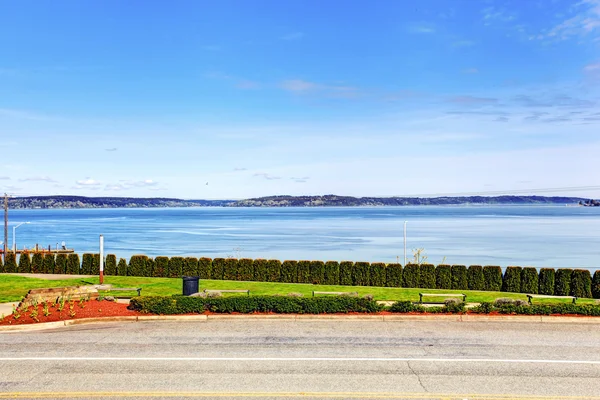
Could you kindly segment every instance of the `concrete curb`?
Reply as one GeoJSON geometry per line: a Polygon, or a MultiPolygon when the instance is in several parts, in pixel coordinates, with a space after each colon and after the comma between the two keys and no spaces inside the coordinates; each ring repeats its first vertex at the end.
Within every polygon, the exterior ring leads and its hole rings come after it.
{"type": "Polygon", "coordinates": [[[40,330],[53,329],[75,325],[92,324],[112,322],[174,321],[181,322],[202,322],[226,320],[277,320],[300,321],[313,321],[317,320],[393,322],[413,321],[470,322],[509,322],[532,323],[561,323],[600,324],[600,317],[545,316],[493,315],[470,315],[466,314],[444,315],[427,314],[423,315],[408,314],[386,315],[335,315],[287,314],[251,315],[212,314],[210,315],[158,315],[136,316],[107,317],[87,318],[23,325],[7,326],[0,326],[0,332],[36,331],[40,330]]]}

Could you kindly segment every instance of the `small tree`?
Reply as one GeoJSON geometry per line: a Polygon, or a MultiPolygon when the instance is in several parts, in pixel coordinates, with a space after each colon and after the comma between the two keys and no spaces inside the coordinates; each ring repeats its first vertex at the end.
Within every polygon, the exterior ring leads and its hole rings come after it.
{"type": "Polygon", "coordinates": [[[386,281],[386,265],[383,263],[374,262],[376,263],[371,263],[370,268],[370,283],[369,281],[370,286],[385,287],[386,281]]]}
{"type": "Polygon", "coordinates": [[[17,268],[16,257],[15,253],[10,251],[6,253],[5,258],[5,269],[6,273],[13,273],[17,272],[17,268]]]}
{"type": "Polygon", "coordinates": [[[326,261],[324,269],[324,284],[329,285],[340,285],[340,264],[336,261],[326,261]]]}
{"type": "Polygon", "coordinates": [[[43,266],[42,270],[46,273],[51,274],[55,273],[55,255],[52,253],[46,253],[43,258],[43,266]]]}
{"type": "Polygon", "coordinates": [[[281,274],[281,268],[282,264],[280,260],[279,260],[272,259],[267,261],[266,266],[266,281],[269,282],[280,282],[281,274]]]}
{"type": "Polygon", "coordinates": [[[126,259],[122,258],[120,258],[117,266],[117,270],[118,276],[127,276],[127,271],[128,267],[126,259]]]}
{"type": "Polygon", "coordinates": [[[132,255],[130,259],[129,264],[127,270],[127,276],[133,276],[140,277],[147,276],[146,269],[146,265],[148,258],[146,255],[132,255]]]}
{"type": "Polygon", "coordinates": [[[559,296],[569,296],[571,291],[571,282],[573,270],[571,269],[559,269],[556,271],[555,282],[555,291],[554,295],[559,296]]]}
{"type": "Polygon", "coordinates": [[[539,286],[539,282],[538,273],[536,268],[530,267],[526,267],[522,269],[521,278],[521,293],[536,294],[538,293],[539,286]]]}
{"type": "Polygon", "coordinates": [[[555,270],[551,268],[541,268],[539,275],[539,284],[538,289],[539,287],[538,293],[546,295],[554,295],[555,285],[555,270]]]}
{"type": "Polygon", "coordinates": [[[421,264],[419,267],[420,272],[419,281],[419,287],[421,288],[436,289],[435,266],[431,264],[421,264]]]}
{"type": "Polygon", "coordinates": [[[198,276],[198,259],[194,257],[186,257],[184,260],[183,268],[182,272],[183,276],[198,276]]]}
{"type": "Polygon", "coordinates": [[[67,272],[67,255],[65,254],[58,254],[56,255],[54,273],[59,274],[66,274],[67,272]]]}
{"type": "Polygon", "coordinates": [[[592,285],[592,292],[593,298],[600,299],[600,270],[596,270],[593,276],[592,285]]]}
{"type": "Polygon", "coordinates": [[[354,264],[353,275],[353,286],[369,286],[370,280],[370,264],[367,262],[357,262],[354,264]]]}
{"type": "Polygon", "coordinates": [[[68,254],[67,258],[66,267],[66,273],[69,274],[75,275],[80,274],[80,259],[78,254],[71,253],[73,254],[68,254]]]}
{"type": "Polygon", "coordinates": [[[468,269],[467,273],[467,277],[468,289],[471,290],[482,291],[485,287],[485,280],[483,271],[483,267],[479,265],[471,265],[468,269]]]}
{"type": "Polygon", "coordinates": [[[146,261],[145,271],[144,273],[146,277],[150,277],[154,276],[153,273],[155,266],[155,260],[149,257],[148,257],[146,261]]]}
{"type": "Polygon", "coordinates": [[[238,259],[229,257],[230,258],[226,258],[223,264],[223,279],[226,280],[237,280],[238,276],[238,259]]]}
{"type": "Polygon", "coordinates": [[[352,272],[354,265],[354,263],[350,261],[342,261],[340,264],[340,285],[345,285],[350,286],[353,284],[352,277],[352,272]]]}
{"type": "Polygon", "coordinates": [[[484,290],[489,291],[501,291],[503,281],[502,276],[502,270],[500,266],[486,266],[483,268],[484,278],[484,290]]]}
{"type": "Polygon", "coordinates": [[[106,260],[104,270],[104,274],[109,276],[113,276],[117,275],[117,259],[115,254],[109,254],[106,256],[106,260]]]}
{"type": "Polygon", "coordinates": [[[452,290],[468,290],[467,270],[466,266],[462,265],[453,265],[451,269],[452,275],[452,290]]]}
{"type": "MultiPolygon", "coordinates": [[[[300,283],[311,283],[310,278],[311,278],[310,273],[310,264],[311,262],[306,260],[302,260],[298,262],[297,269],[298,275],[297,282],[300,283]]],[[[256,263],[255,266],[256,268],[256,263]]]]}
{"type": "Polygon", "coordinates": [[[90,275],[92,274],[93,254],[89,253],[84,253],[82,257],[82,262],[81,273],[85,275],[90,275]]]}
{"type": "Polygon", "coordinates": [[[254,278],[254,267],[253,260],[248,258],[243,258],[238,261],[238,280],[243,281],[252,281],[254,278]]]}
{"type": "MultiPolygon", "coordinates": [[[[266,282],[267,270],[267,260],[263,259],[255,259],[253,262],[254,277],[254,281],[262,282],[266,282]]],[[[214,266],[214,261],[213,263],[213,268],[214,266]]],[[[217,260],[216,258],[215,261],[217,260]]]]}
{"type": "Polygon", "coordinates": [[[592,278],[589,270],[577,269],[572,272],[571,289],[571,295],[580,298],[592,298],[591,286],[592,288],[592,278]]]}
{"type": "Polygon", "coordinates": [[[441,289],[452,289],[452,284],[451,265],[445,265],[441,264],[435,268],[436,282],[436,288],[441,289]]]}
{"type": "Polygon", "coordinates": [[[42,253],[38,252],[34,252],[32,255],[31,264],[31,272],[34,273],[48,273],[44,270],[43,265],[43,257],[42,253]]]}
{"type": "Polygon", "coordinates": [[[402,287],[402,265],[398,263],[387,264],[386,271],[386,287],[402,287]]]}
{"type": "Polygon", "coordinates": [[[420,272],[419,269],[419,265],[415,264],[407,264],[404,269],[402,274],[403,278],[403,282],[402,287],[409,288],[419,288],[419,276],[420,272]]]}
{"type": "Polygon", "coordinates": [[[18,272],[21,273],[30,273],[31,271],[31,261],[30,256],[28,252],[24,252],[20,254],[18,268],[18,272]]]}
{"type": "Polygon", "coordinates": [[[155,258],[154,267],[152,273],[154,277],[168,277],[169,259],[168,257],[164,256],[159,256],[155,258]]]}
{"type": "Polygon", "coordinates": [[[172,278],[180,278],[183,276],[183,272],[184,258],[179,256],[174,256],[176,257],[171,257],[169,261],[168,272],[168,276],[172,278]]]}
{"type": "Polygon", "coordinates": [[[298,271],[298,262],[293,260],[286,260],[282,263],[281,272],[281,276],[280,281],[287,283],[293,283],[297,282],[298,271]]]}
{"type": "Polygon", "coordinates": [[[514,292],[519,293],[521,290],[521,274],[522,268],[517,266],[507,266],[504,276],[503,281],[502,291],[509,292],[514,292]]]}
{"type": "Polygon", "coordinates": [[[325,266],[323,261],[311,261],[309,268],[310,274],[310,283],[317,284],[322,284],[324,281],[324,275],[325,271],[324,270],[325,266]]]}

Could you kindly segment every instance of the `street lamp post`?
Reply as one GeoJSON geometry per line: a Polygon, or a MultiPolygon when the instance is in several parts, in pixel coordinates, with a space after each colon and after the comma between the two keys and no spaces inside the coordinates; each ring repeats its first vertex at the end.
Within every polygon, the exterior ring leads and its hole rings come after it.
{"type": "Polygon", "coordinates": [[[17,248],[16,243],[16,229],[22,225],[25,224],[30,224],[30,222],[23,222],[13,227],[13,251],[16,255],[17,248]]]}

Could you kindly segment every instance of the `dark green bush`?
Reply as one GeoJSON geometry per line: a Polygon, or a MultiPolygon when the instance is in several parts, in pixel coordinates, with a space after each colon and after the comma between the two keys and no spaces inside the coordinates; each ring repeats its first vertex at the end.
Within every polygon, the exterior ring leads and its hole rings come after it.
{"type": "Polygon", "coordinates": [[[376,287],[385,287],[386,283],[386,265],[383,263],[374,262],[376,263],[371,263],[370,267],[369,280],[369,285],[376,287]]]}
{"type": "Polygon", "coordinates": [[[104,274],[106,275],[113,276],[117,275],[117,260],[116,255],[112,254],[107,254],[104,269],[104,274]]]}
{"type": "Polygon", "coordinates": [[[220,257],[213,259],[212,263],[211,278],[212,279],[222,280],[224,276],[225,263],[225,259],[223,258],[220,257]]]}
{"type": "Polygon", "coordinates": [[[185,257],[184,259],[182,271],[182,276],[194,277],[198,276],[198,259],[194,257],[185,257]]]}
{"type": "Polygon", "coordinates": [[[184,258],[179,256],[174,256],[169,259],[168,270],[168,276],[172,278],[179,278],[183,276],[183,274],[184,258]]]}
{"type": "Polygon", "coordinates": [[[303,260],[299,261],[298,260],[297,269],[298,274],[297,281],[299,283],[311,283],[310,276],[310,261],[303,260]]]}
{"type": "Polygon", "coordinates": [[[67,258],[66,254],[57,254],[56,257],[55,264],[54,273],[59,274],[66,274],[67,258]]]}
{"type": "Polygon", "coordinates": [[[31,264],[31,272],[34,273],[47,273],[43,268],[43,257],[42,253],[38,252],[34,252],[32,255],[31,264]]]}
{"type": "Polygon", "coordinates": [[[354,264],[354,268],[352,272],[353,285],[358,286],[369,286],[370,280],[369,274],[370,272],[370,264],[367,262],[357,262],[354,264]]]}
{"type": "Polygon", "coordinates": [[[326,285],[339,285],[340,283],[339,279],[340,275],[340,267],[339,262],[335,261],[328,261],[325,263],[324,282],[322,282],[326,285]]]}
{"type": "Polygon", "coordinates": [[[593,276],[592,285],[592,294],[593,298],[600,299],[600,270],[596,270],[593,276]]]}
{"type": "Polygon", "coordinates": [[[92,275],[99,275],[100,265],[100,255],[99,253],[95,253],[93,256],[92,271],[92,275]]]}
{"type": "Polygon", "coordinates": [[[522,268],[518,266],[510,266],[506,268],[503,280],[502,291],[507,292],[514,292],[519,293],[521,290],[521,276],[522,268]]]}
{"type": "Polygon", "coordinates": [[[424,288],[435,289],[436,287],[435,266],[431,264],[421,264],[419,269],[420,273],[419,280],[419,287],[424,288]]]}
{"type": "Polygon", "coordinates": [[[298,262],[293,260],[286,260],[282,263],[280,281],[286,283],[293,283],[297,282],[298,274],[298,262]]]}
{"type": "Polygon", "coordinates": [[[140,277],[148,276],[147,269],[146,265],[148,257],[144,255],[135,255],[131,256],[127,270],[127,276],[131,276],[140,277]]]}
{"type": "MultiPolygon", "coordinates": [[[[263,259],[255,259],[253,262],[254,277],[254,281],[264,282],[266,281],[267,271],[267,260],[263,259]]],[[[213,262],[213,268],[214,266],[214,260],[213,262]]]]}
{"type": "Polygon", "coordinates": [[[16,256],[14,252],[9,251],[5,256],[5,271],[8,273],[13,273],[17,272],[18,266],[17,268],[16,256]]]}
{"type": "Polygon", "coordinates": [[[486,266],[483,268],[484,282],[484,290],[489,291],[500,291],[502,287],[503,280],[502,279],[502,271],[501,267],[497,266],[486,266]]]}
{"type": "Polygon", "coordinates": [[[28,252],[24,252],[19,255],[18,271],[20,273],[30,273],[31,271],[31,261],[30,256],[28,252]]]}
{"type": "Polygon", "coordinates": [[[592,296],[591,288],[592,284],[592,278],[589,270],[575,269],[572,273],[570,295],[580,298],[591,298],[592,296]]]}
{"type": "Polygon", "coordinates": [[[55,269],[55,255],[52,253],[45,253],[43,259],[43,268],[44,273],[53,274],[55,269]]]}
{"type": "Polygon", "coordinates": [[[223,279],[226,280],[237,280],[238,278],[238,259],[234,258],[226,258],[223,264],[223,279]]]}
{"type": "Polygon", "coordinates": [[[419,280],[420,270],[418,264],[407,264],[404,269],[402,273],[403,281],[402,287],[409,288],[419,288],[419,280]]]}
{"type": "Polygon", "coordinates": [[[169,262],[169,258],[165,256],[159,256],[155,258],[155,260],[153,272],[153,277],[168,277],[169,262]]]}
{"type": "Polygon", "coordinates": [[[127,271],[128,267],[127,262],[124,258],[120,258],[117,267],[117,272],[118,276],[127,276],[127,271]]]}
{"type": "Polygon", "coordinates": [[[539,275],[539,289],[537,293],[547,295],[554,295],[555,285],[555,270],[551,268],[541,268],[539,275]]]}
{"type": "Polygon", "coordinates": [[[78,254],[68,254],[66,264],[66,273],[69,274],[73,274],[75,275],[80,273],[80,259],[78,254]]]}
{"type": "Polygon", "coordinates": [[[354,268],[354,263],[350,261],[343,261],[341,262],[340,263],[340,285],[344,285],[351,286],[353,283],[352,276],[352,272],[354,268]]]}
{"type": "Polygon", "coordinates": [[[82,257],[82,260],[81,273],[85,275],[90,275],[92,274],[93,254],[89,253],[84,253],[82,257]]]}
{"type": "Polygon", "coordinates": [[[320,261],[311,261],[309,269],[310,271],[310,283],[315,284],[323,284],[324,280],[324,262],[320,261]]]}
{"type": "Polygon", "coordinates": [[[281,265],[282,265],[281,261],[273,259],[267,261],[266,266],[266,281],[269,282],[278,282],[280,281],[281,273],[281,265]]]}
{"type": "Polygon", "coordinates": [[[402,268],[401,264],[397,263],[387,264],[386,271],[386,287],[402,287],[402,268]]]}
{"type": "Polygon", "coordinates": [[[555,290],[554,295],[561,296],[570,296],[570,289],[573,270],[571,269],[557,269],[555,277],[555,290]]]}
{"type": "Polygon", "coordinates": [[[150,257],[148,257],[148,258],[146,261],[146,268],[145,275],[143,276],[152,277],[153,277],[155,267],[156,263],[154,259],[150,257]]]}
{"type": "Polygon", "coordinates": [[[422,307],[419,306],[414,304],[410,301],[397,301],[390,306],[389,311],[391,312],[402,313],[417,312],[421,312],[423,311],[422,307]]]}
{"type": "Polygon", "coordinates": [[[485,286],[485,281],[483,271],[483,267],[479,265],[471,265],[467,271],[467,281],[469,290],[475,290],[480,291],[484,290],[485,286]]]}
{"type": "Polygon", "coordinates": [[[538,273],[535,267],[524,267],[521,273],[521,293],[536,294],[538,293],[539,284],[538,279],[538,273]]]}
{"type": "Polygon", "coordinates": [[[462,265],[453,265],[451,270],[452,272],[452,289],[457,290],[468,290],[467,270],[466,266],[462,265]]]}
{"type": "Polygon", "coordinates": [[[452,289],[452,282],[451,265],[439,265],[435,268],[436,282],[436,288],[441,289],[452,289]]]}
{"type": "Polygon", "coordinates": [[[444,301],[444,307],[442,308],[442,312],[451,313],[457,313],[461,314],[465,312],[466,308],[465,303],[461,300],[455,298],[451,298],[444,301]]]}
{"type": "Polygon", "coordinates": [[[238,261],[238,280],[243,281],[252,281],[254,278],[254,272],[253,259],[243,258],[238,261]]]}

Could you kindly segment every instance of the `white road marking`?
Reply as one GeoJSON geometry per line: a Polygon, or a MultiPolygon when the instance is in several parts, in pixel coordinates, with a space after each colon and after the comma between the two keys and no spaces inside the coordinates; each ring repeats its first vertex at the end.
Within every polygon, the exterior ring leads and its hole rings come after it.
{"type": "Polygon", "coordinates": [[[386,358],[354,357],[343,358],[331,357],[0,357],[0,362],[19,361],[181,361],[185,362],[196,361],[224,361],[269,362],[286,362],[290,361],[305,362],[313,362],[317,361],[332,362],[421,362],[444,363],[524,363],[547,364],[577,364],[600,365],[600,360],[567,360],[505,359],[473,358],[460,358],[456,359],[446,358],[386,358]]]}

